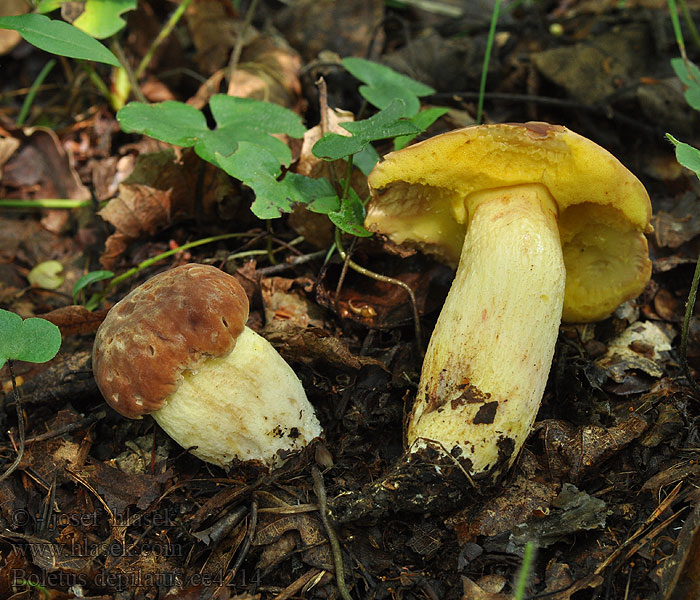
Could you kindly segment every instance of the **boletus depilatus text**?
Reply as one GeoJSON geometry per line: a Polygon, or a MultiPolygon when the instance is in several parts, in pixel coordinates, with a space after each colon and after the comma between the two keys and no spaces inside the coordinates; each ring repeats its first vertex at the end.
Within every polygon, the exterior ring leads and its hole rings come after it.
{"type": "Polygon", "coordinates": [[[394,508],[422,510],[460,497],[464,488],[486,486],[498,480],[514,462],[531,429],[544,393],[561,322],[590,322],[605,319],[623,302],[640,294],[650,278],[651,268],[645,234],[650,232],[651,203],[642,183],[607,150],[562,126],[533,122],[476,126],[445,133],[385,156],[369,175],[371,197],[364,226],[397,244],[412,246],[454,267],[457,272],[429,342],[406,434],[407,454],[386,478],[357,493],[342,494],[334,499],[333,515],[341,521],[394,508]],[[449,471],[455,484],[443,488],[449,471]]]}

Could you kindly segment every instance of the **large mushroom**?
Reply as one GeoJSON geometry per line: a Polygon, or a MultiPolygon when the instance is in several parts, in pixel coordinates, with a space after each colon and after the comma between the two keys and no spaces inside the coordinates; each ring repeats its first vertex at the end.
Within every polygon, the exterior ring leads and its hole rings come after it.
{"type": "Polygon", "coordinates": [[[650,200],[641,182],[605,149],[561,126],[533,122],[477,126],[445,133],[386,156],[369,175],[372,196],[364,226],[399,244],[409,244],[456,267],[455,278],[427,348],[417,395],[408,426],[407,441],[413,453],[432,441],[459,460],[475,475],[501,473],[513,463],[533,424],[544,392],[561,320],[584,323],[608,317],[619,304],[638,295],[649,280],[651,269],[645,233],[650,232],[650,200]]]}
{"type": "Polygon", "coordinates": [[[235,278],[212,266],[187,264],[156,275],[135,289],[113,307],[97,331],[93,349],[93,371],[99,388],[110,406],[126,417],[137,418],[149,413],[174,440],[204,461],[225,466],[234,461],[258,461],[268,467],[276,466],[284,454],[301,448],[321,434],[321,428],[302,386],[292,369],[265,339],[245,326],[248,316],[248,298],[235,278]]]}

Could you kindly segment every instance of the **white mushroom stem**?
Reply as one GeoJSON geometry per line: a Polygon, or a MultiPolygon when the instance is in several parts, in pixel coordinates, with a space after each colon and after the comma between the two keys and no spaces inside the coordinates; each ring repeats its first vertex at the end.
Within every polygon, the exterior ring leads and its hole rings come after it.
{"type": "Polygon", "coordinates": [[[167,398],[162,408],[151,414],[166,433],[184,448],[197,447],[191,452],[201,459],[215,464],[226,465],[236,458],[240,460],[259,460],[269,466],[275,466],[281,461],[277,451],[292,451],[302,448],[321,434],[321,428],[299,380],[291,368],[266,339],[246,327],[237,340],[233,351],[224,357],[206,359],[195,371],[185,371],[179,389],[167,398]]]}
{"type": "Polygon", "coordinates": [[[544,393],[561,319],[565,284],[565,270],[558,230],[556,204],[545,187],[537,184],[498,189],[471,195],[466,201],[470,221],[455,278],[431,338],[423,366],[418,395],[408,427],[408,441],[414,452],[422,447],[425,439],[437,442],[454,456],[467,460],[473,474],[510,466],[528,435],[544,393]]]}

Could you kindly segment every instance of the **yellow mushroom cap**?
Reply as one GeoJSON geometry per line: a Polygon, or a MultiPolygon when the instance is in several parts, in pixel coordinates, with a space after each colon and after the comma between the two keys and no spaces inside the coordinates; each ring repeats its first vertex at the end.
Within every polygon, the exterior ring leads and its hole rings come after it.
{"type": "Polygon", "coordinates": [[[650,232],[651,207],[649,197],[641,182],[611,154],[593,142],[561,126],[532,122],[521,124],[497,124],[476,126],[449,132],[389,154],[374,169],[368,178],[372,196],[364,225],[371,231],[384,234],[395,243],[412,245],[453,266],[457,264],[469,219],[467,198],[477,192],[534,183],[544,185],[557,203],[559,229],[567,275],[563,319],[570,322],[596,321],[606,317],[622,302],[639,295],[649,280],[651,268],[645,234],[650,232]]]}

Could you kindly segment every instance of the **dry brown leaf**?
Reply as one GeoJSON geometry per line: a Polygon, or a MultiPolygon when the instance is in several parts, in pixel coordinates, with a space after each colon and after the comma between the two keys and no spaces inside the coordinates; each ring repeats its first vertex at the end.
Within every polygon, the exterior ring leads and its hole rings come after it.
{"type": "Polygon", "coordinates": [[[499,592],[496,593],[485,590],[479,583],[473,581],[465,576],[462,577],[463,589],[463,593],[462,600],[510,600],[510,596],[507,594],[499,592]]]}
{"type": "MultiPolygon", "coordinates": [[[[6,137],[2,136],[0,139],[0,180],[2,180],[3,171],[3,167],[20,145],[20,141],[13,137],[6,137]]],[[[11,31],[9,30],[0,30],[0,32],[5,31],[11,31]]]]}
{"type": "Polygon", "coordinates": [[[180,220],[197,215],[201,218],[209,216],[224,198],[232,192],[233,185],[230,179],[222,170],[200,160],[191,150],[183,152],[181,160],[176,162],[173,153],[168,151],[152,153],[140,156],[131,175],[119,187],[119,195],[108,203],[98,214],[115,227],[116,232],[107,239],[105,251],[99,260],[105,269],[113,269],[118,259],[131,242],[145,235],[153,235],[180,220]],[[197,205],[197,195],[201,193],[201,209],[197,205]]]}
{"type": "Polygon", "coordinates": [[[91,334],[95,332],[103,320],[108,311],[106,309],[94,311],[88,311],[84,306],[76,305],[71,305],[56,309],[50,312],[42,314],[40,317],[47,320],[59,327],[63,338],[73,335],[82,335],[91,334]]]}
{"type": "Polygon", "coordinates": [[[265,322],[269,324],[276,320],[284,321],[303,327],[309,326],[322,328],[325,324],[323,311],[318,305],[307,298],[305,291],[310,291],[314,283],[308,278],[302,278],[292,279],[280,277],[264,278],[261,282],[261,291],[265,313],[265,322]]]}
{"type": "Polygon", "coordinates": [[[373,42],[378,47],[383,46],[384,37],[383,30],[379,27],[384,17],[384,3],[380,0],[357,0],[353,2],[337,2],[333,0],[300,0],[277,12],[274,23],[293,47],[299,51],[306,63],[315,59],[322,50],[331,50],[342,56],[369,56],[373,42]]]}
{"type": "MultiPolygon", "coordinates": [[[[233,12],[231,3],[225,0],[197,0],[190,4],[186,12],[187,25],[196,51],[195,59],[202,73],[209,75],[226,65],[241,28],[241,22],[236,19],[237,15],[233,12]]],[[[248,36],[256,35],[252,30],[248,36]]]]}
{"type": "MultiPolygon", "coordinates": [[[[274,555],[279,556],[281,550],[289,546],[288,532],[295,532],[300,540],[301,558],[309,565],[328,570],[333,570],[333,563],[329,546],[322,526],[317,517],[309,513],[286,515],[263,515],[256,530],[253,543],[257,546],[265,546],[278,543],[283,544],[277,551],[273,551],[274,555]]],[[[272,558],[271,554],[268,559],[272,558]]]]}
{"type": "MultiPolygon", "coordinates": [[[[0,5],[0,17],[27,14],[30,9],[29,4],[24,0],[4,0],[0,5]]],[[[21,40],[21,35],[17,31],[6,29],[0,29],[0,56],[7,54],[17,46],[21,40]]]]}
{"type": "Polygon", "coordinates": [[[301,98],[301,85],[299,79],[299,71],[301,67],[301,60],[298,54],[281,38],[268,35],[259,35],[245,45],[239,62],[228,87],[228,95],[256,99],[274,103],[299,112],[304,108],[300,106],[301,98]]]}
{"type": "Polygon", "coordinates": [[[20,141],[20,146],[5,165],[2,182],[5,187],[20,188],[22,198],[64,198],[78,200],[89,200],[91,196],[89,191],[82,183],[77,173],[72,167],[68,156],[63,148],[57,135],[50,129],[35,127],[10,132],[20,141]]]}
{"type": "Polygon", "coordinates": [[[385,368],[381,361],[368,357],[354,356],[339,339],[328,334],[325,330],[314,327],[304,327],[293,323],[277,320],[266,326],[262,333],[266,339],[271,342],[284,358],[312,366],[324,364],[345,370],[358,370],[364,366],[373,365],[385,368]]]}
{"type": "Polygon", "coordinates": [[[631,414],[627,419],[612,427],[604,427],[592,424],[576,427],[564,421],[548,420],[537,423],[535,427],[547,451],[546,461],[553,477],[568,477],[574,483],[579,481],[587,472],[598,467],[603,461],[608,459],[628,444],[642,435],[648,428],[647,422],[636,414],[631,414]]]}

